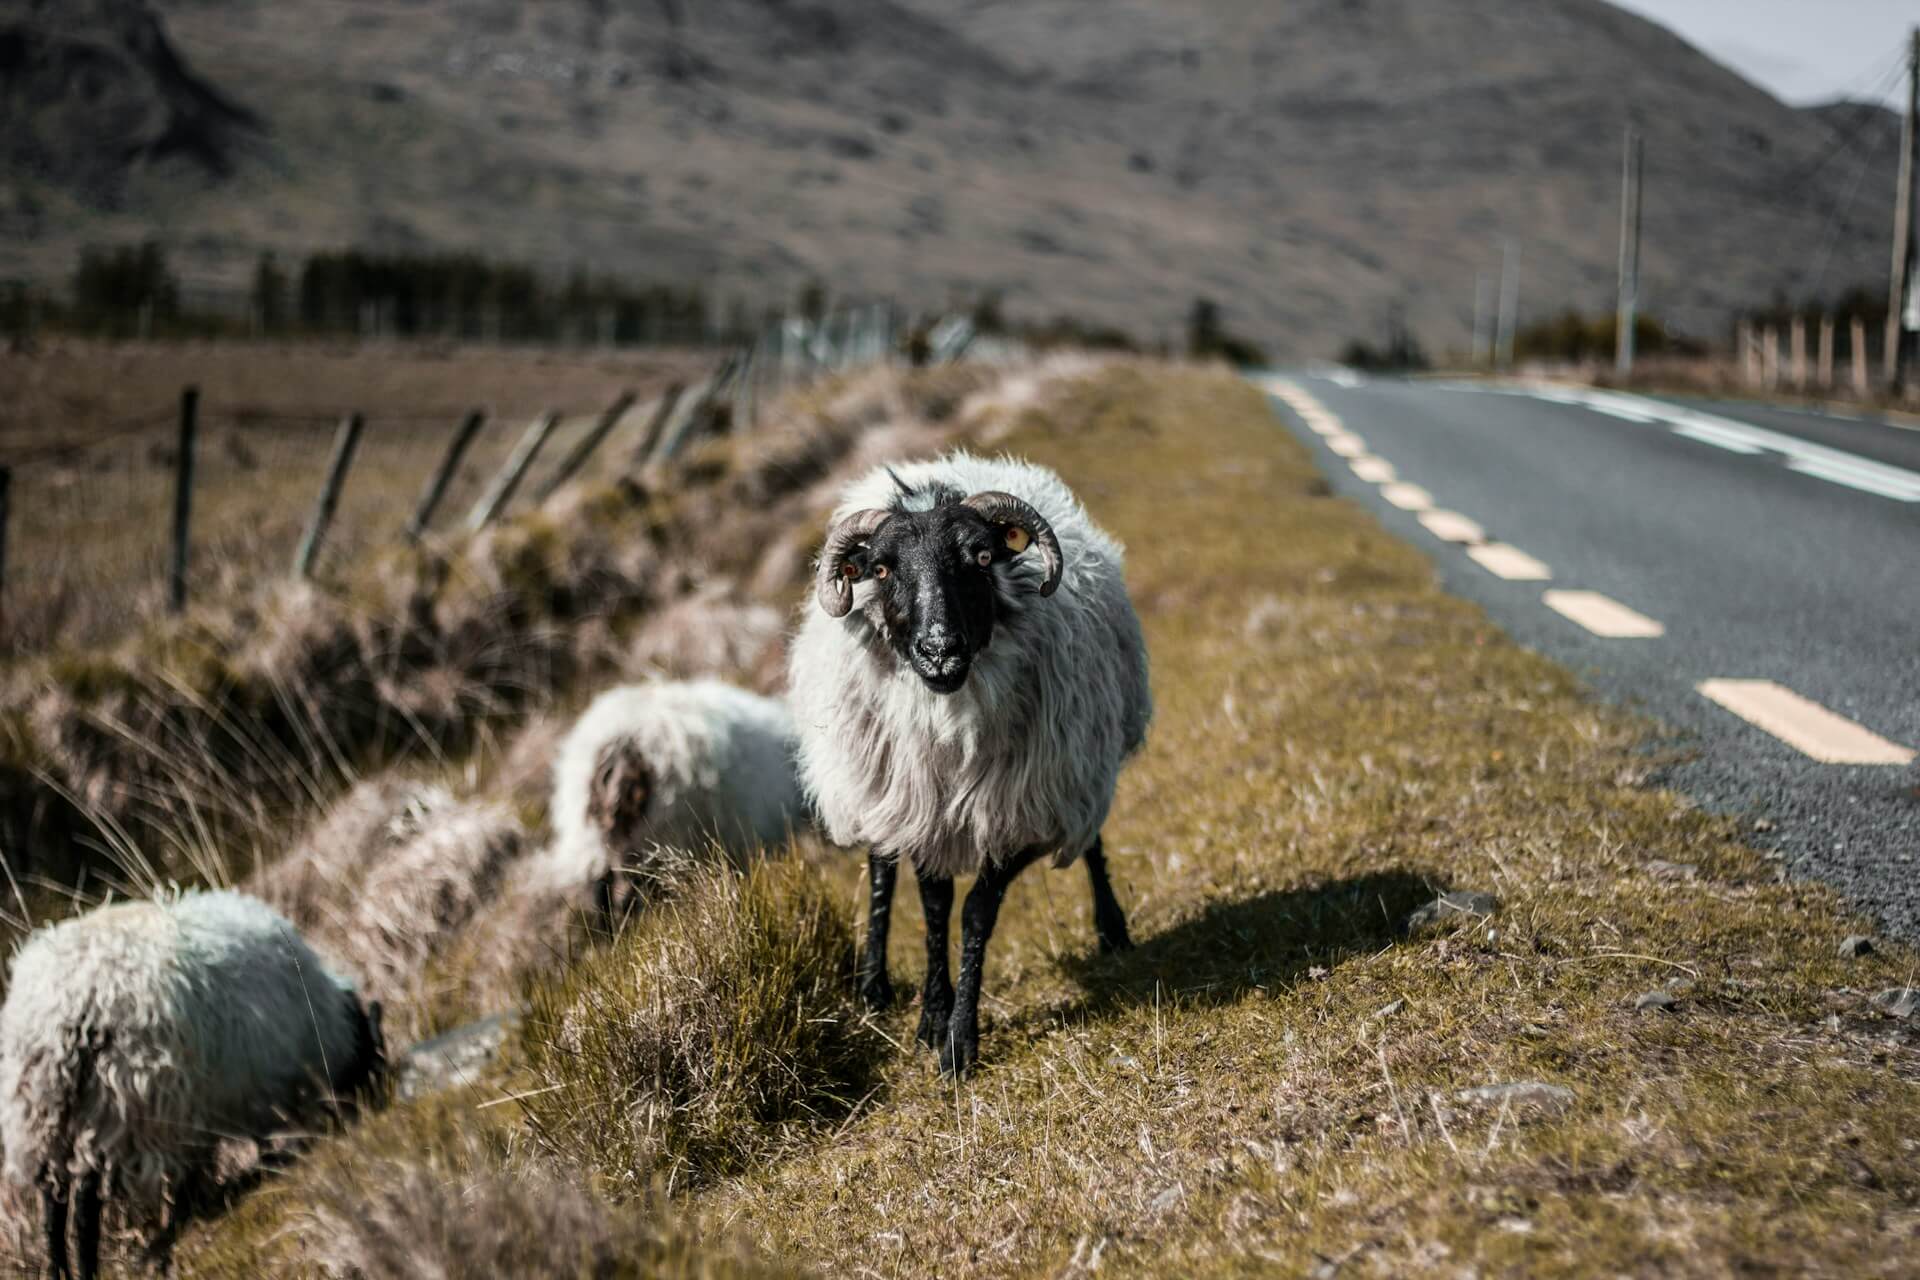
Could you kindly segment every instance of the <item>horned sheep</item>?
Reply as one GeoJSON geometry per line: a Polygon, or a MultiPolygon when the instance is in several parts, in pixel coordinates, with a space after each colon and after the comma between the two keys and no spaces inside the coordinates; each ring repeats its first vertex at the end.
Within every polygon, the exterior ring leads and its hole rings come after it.
{"type": "Polygon", "coordinates": [[[164,1262],[175,1236],[206,1186],[220,1139],[257,1139],[333,1116],[376,1082],[385,1064],[379,1005],[364,1006],[351,983],[331,973],[286,920],[254,897],[221,890],[111,905],[34,932],[16,952],[0,1021],[0,1129],[6,1181],[18,1197],[39,1197],[49,1266],[55,1276],[96,1275],[102,1204],[117,1204],[128,1223],[144,1231],[154,1260],[164,1262]]]}
{"type": "Polygon", "coordinates": [[[891,1001],[885,947],[899,859],[915,871],[927,927],[927,965],[919,1039],[939,1052],[942,1069],[964,1074],[978,1058],[978,1003],[985,952],[1006,890],[1022,869],[1049,854],[1059,866],[1084,858],[1092,885],[1096,932],[1103,950],[1129,946],[1125,917],[1112,888],[1101,838],[1120,768],[1142,743],[1152,713],[1146,649],[1123,578],[1123,554],[1055,473],[1036,465],[957,452],[935,461],[873,470],[846,489],[816,567],[816,596],[789,652],[789,682],[803,784],[819,819],[836,844],[869,844],[869,927],[861,969],[862,993],[873,1007],[891,1001]],[[947,947],[954,875],[978,873],[963,907],[958,987],[949,978],[947,947]]]}

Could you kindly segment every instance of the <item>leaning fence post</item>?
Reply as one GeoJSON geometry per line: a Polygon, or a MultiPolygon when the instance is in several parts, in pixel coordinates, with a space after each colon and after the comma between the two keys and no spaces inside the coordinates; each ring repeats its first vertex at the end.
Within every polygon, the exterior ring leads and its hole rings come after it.
{"type": "Polygon", "coordinates": [[[327,472],[315,508],[296,554],[294,573],[301,578],[309,578],[337,506],[338,499],[364,427],[364,416],[356,412],[343,421],[336,434],[334,447],[327,472]]]}
{"type": "Polygon", "coordinates": [[[176,453],[176,487],[168,602],[169,612],[180,613],[186,605],[192,492],[199,388],[191,385],[183,389],[180,400],[178,434],[176,453]]]}
{"type": "Polygon", "coordinates": [[[417,542],[423,536],[465,453],[486,421],[486,413],[475,409],[467,415],[451,438],[446,454],[430,480],[405,531],[408,542],[417,542]]]}
{"type": "Polygon", "coordinates": [[[520,482],[560,420],[559,413],[549,412],[533,422],[523,434],[514,451],[492,484],[470,513],[467,526],[470,532],[477,532],[492,521],[511,499],[520,482]]]}
{"type": "Polygon", "coordinates": [[[621,393],[602,415],[593,428],[580,440],[555,471],[541,486],[536,496],[536,501],[544,501],[572,477],[606,438],[638,398],[632,390],[626,390],[621,393]]]}
{"type": "Polygon", "coordinates": [[[677,381],[671,383],[658,402],[656,408],[631,456],[630,466],[638,468],[645,465],[651,457],[665,428],[672,417],[686,390],[685,383],[677,381]]]}
{"type": "Polygon", "coordinates": [[[710,410],[733,375],[738,357],[731,353],[700,388],[698,395],[690,398],[690,407],[683,412],[676,414],[670,426],[663,430],[658,446],[652,453],[650,461],[663,464],[672,460],[710,410]]]}
{"type": "MultiPolygon", "coordinates": [[[[5,626],[5,599],[4,595],[6,556],[6,535],[9,515],[11,467],[0,463],[0,630],[5,626]]],[[[4,636],[0,636],[0,644],[4,643],[4,636]]]]}

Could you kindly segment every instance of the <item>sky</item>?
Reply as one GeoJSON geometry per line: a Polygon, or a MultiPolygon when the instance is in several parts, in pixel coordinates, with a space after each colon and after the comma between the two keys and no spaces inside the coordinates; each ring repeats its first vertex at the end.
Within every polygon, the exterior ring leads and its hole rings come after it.
{"type": "Polygon", "coordinates": [[[1896,90],[1882,72],[1891,76],[1896,53],[1920,19],[1920,0],[1613,0],[1619,6],[1652,18],[1783,100],[1796,105],[1865,95],[1876,79],[1889,86],[1883,100],[1904,107],[1904,88],[1896,90]]]}

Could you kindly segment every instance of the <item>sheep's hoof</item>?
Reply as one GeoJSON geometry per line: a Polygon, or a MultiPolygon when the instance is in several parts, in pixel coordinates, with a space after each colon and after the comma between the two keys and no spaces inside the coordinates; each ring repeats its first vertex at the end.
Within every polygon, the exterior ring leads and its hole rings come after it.
{"type": "Polygon", "coordinates": [[[1134,946],[1124,921],[1096,927],[1098,949],[1101,954],[1110,954],[1132,950],[1134,946]]]}
{"type": "Polygon", "coordinates": [[[951,1028],[949,1035],[942,1039],[939,1046],[940,1069],[943,1075],[958,1079],[964,1079],[970,1075],[978,1060],[978,1031],[961,1031],[951,1028]]]}
{"type": "Polygon", "coordinates": [[[874,974],[869,974],[862,979],[859,986],[859,994],[864,1005],[869,1011],[877,1013],[885,1011],[892,1006],[895,997],[894,988],[885,971],[874,974]]]}
{"type": "Polygon", "coordinates": [[[940,1050],[944,1055],[950,1021],[951,1003],[924,1002],[916,1034],[917,1042],[927,1048],[940,1050]]]}

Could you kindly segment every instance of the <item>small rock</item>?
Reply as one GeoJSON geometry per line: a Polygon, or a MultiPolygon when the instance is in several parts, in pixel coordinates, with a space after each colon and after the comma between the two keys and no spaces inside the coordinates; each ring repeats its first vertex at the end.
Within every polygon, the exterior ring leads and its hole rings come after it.
{"type": "Polygon", "coordinates": [[[1389,1017],[1401,1011],[1405,1006],[1406,1002],[1403,997],[1392,1001],[1378,1010],[1372,1015],[1370,1020],[1376,1020],[1389,1017]]]}
{"type": "Polygon", "coordinates": [[[1897,987],[1884,990],[1872,997],[1872,1002],[1877,1008],[1893,1017],[1910,1018],[1920,1007],[1920,990],[1912,987],[1897,987]]]}
{"type": "Polygon", "coordinates": [[[1575,1098],[1573,1091],[1567,1087],[1538,1081],[1525,1081],[1480,1086],[1457,1091],[1454,1096],[1455,1101],[1465,1105],[1535,1111],[1557,1115],[1571,1106],[1575,1098]]]}
{"type": "Polygon", "coordinates": [[[1841,958],[1852,959],[1874,952],[1874,948],[1871,938],[1864,935],[1849,935],[1839,944],[1838,954],[1841,958]]]}
{"type": "Polygon", "coordinates": [[[1676,1007],[1677,1002],[1673,996],[1664,991],[1654,990],[1643,993],[1634,999],[1633,1006],[1637,1011],[1646,1012],[1670,1011],[1676,1007]]]}
{"type": "Polygon", "coordinates": [[[1773,820],[1765,818],[1761,818],[1754,821],[1753,828],[1756,832],[1763,833],[1767,833],[1773,831],[1777,825],[1773,820]]]}
{"type": "Polygon", "coordinates": [[[1497,908],[1497,900],[1492,894],[1470,890],[1454,890],[1442,894],[1433,901],[1415,910],[1407,920],[1407,931],[1416,932],[1437,924],[1454,922],[1467,917],[1485,918],[1492,915],[1497,908]]]}
{"type": "Polygon", "coordinates": [[[1698,869],[1696,864],[1682,863],[1656,859],[1644,864],[1647,873],[1657,879],[1683,881],[1697,879],[1698,869]]]}

